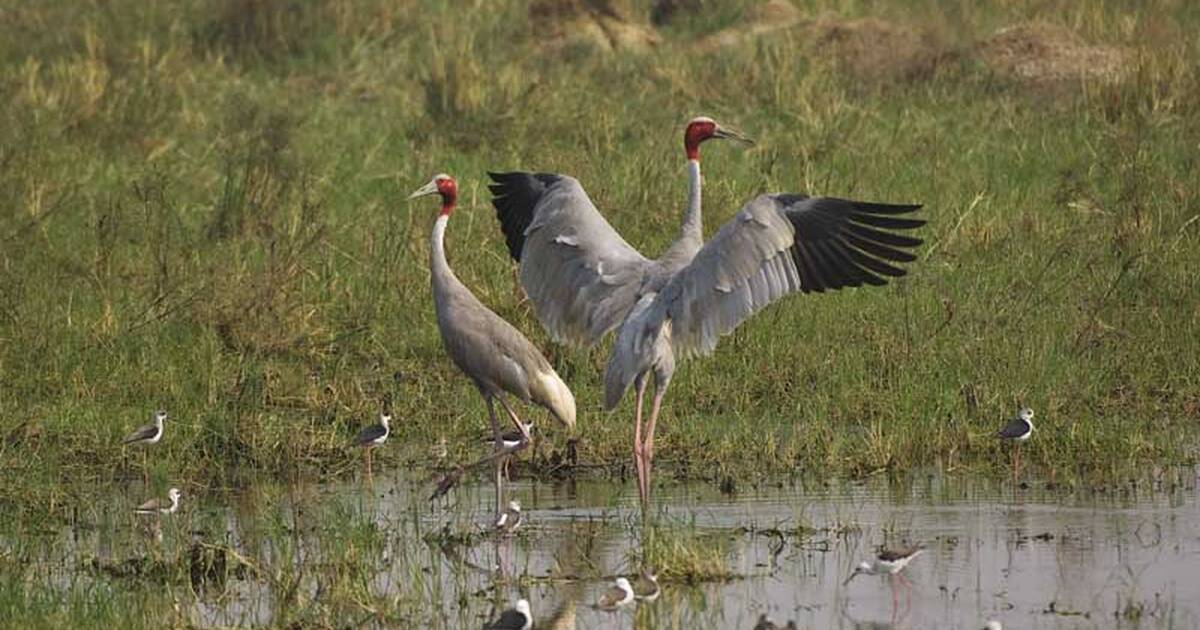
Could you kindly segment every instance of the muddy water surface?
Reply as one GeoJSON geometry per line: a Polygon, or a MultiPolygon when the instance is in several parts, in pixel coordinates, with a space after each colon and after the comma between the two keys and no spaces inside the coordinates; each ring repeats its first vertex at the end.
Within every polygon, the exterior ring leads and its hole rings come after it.
{"type": "MultiPolygon", "coordinates": [[[[505,539],[486,532],[492,498],[489,487],[464,487],[436,506],[425,501],[428,483],[391,472],[377,472],[372,483],[264,487],[220,493],[193,488],[182,512],[163,520],[161,533],[134,520],[125,509],[142,488],[130,488],[83,506],[75,527],[0,539],[10,556],[28,558],[51,589],[103,583],[119,590],[131,582],[120,571],[163,561],[186,567],[190,547],[198,540],[233,550],[255,570],[231,571],[219,584],[182,580],[161,596],[188,622],[201,626],[270,625],[318,606],[339,589],[361,590],[367,606],[330,605],[321,611],[355,625],[389,625],[368,612],[371,598],[407,611],[404,625],[437,628],[477,627],[519,597],[529,598],[540,628],[751,628],[762,612],[779,621],[794,619],[801,628],[980,628],[991,618],[1010,628],[1200,628],[1200,511],[1194,470],[1118,487],[1083,489],[1033,487],[1021,489],[987,480],[941,476],[824,484],[770,484],[726,495],[707,485],[666,485],[657,489],[653,534],[642,528],[632,484],[513,482],[512,491],[525,508],[527,526],[505,539]],[[650,535],[718,560],[723,579],[665,582],[660,600],[610,613],[590,607],[615,575],[633,573],[650,535]],[[894,590],[886,577],[859,577],[844,585],[854,564],[871,556],[879,546],[921,542],[928,550],[908,568],[911,591],[894,590]]],[[[662,575],[678,574],[683,567],[656,567],[662,575]]],[[[127,586],[145,591],[153,576],[127,586]]]]}

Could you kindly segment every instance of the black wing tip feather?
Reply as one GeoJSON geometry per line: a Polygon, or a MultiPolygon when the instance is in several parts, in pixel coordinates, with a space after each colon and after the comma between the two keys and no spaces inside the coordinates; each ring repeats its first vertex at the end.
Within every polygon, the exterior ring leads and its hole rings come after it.
{"type": "Polygon", "coordinates": [[[927,222],[923,219],[897,217],[920,210],[923,204],[887,204],[831,198],[813,198],[800,194],[781,194],[774,198],[784,205],[786,214],[796,230],[793,257],[800,275],[802,292],[822,292],[826,290],[866,285],[879,286],[887,284],[886,277],[902,277],[908,270],[890,263],[915,262],[916,256],[909,250],[922,244],[923,240],[897,232],[919,228],[927,222]]]}
{"type": "Polygon", "coordinates": [[[532,220],[535,207],[547,188],[560,178],[556,175],[547,173],[534,173],[518,171],[507,172],[487,171],[488,176],[494,181],[488,187],[493,196],[492,203],[496,211],[510,254],[515,261],[520,261],[525,238],[525,231],[532,220]]]}

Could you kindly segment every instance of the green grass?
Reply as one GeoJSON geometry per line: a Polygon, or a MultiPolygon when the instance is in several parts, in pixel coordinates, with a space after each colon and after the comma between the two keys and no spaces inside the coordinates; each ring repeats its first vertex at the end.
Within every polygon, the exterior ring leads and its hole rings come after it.
{"type": "MultiPolygon", "coordinates": [[[[657,455],[694,471],[863,473],[928,465],[999,472],[1006,460],[989,433],[1021,403],[1037,409],[1039,433],[1024,451],[1027,463],[1067,474],[1105,474],[1151,462],[1191,461],[1200,409],[1197,153],[1200,113],[1196,7],[1167,1],[1140,10],[1125,3],[1015,2],[1002,7],[911,0],[896,8],[881,3],[816,0],[796,3],[805,14],[878,19],[930,31],[940,62],[921,73],[871,72],[815,49],[800,31],[782,32],[709,53],[696,51],[691,39],[740,20],[749,3],[734,1],[663,30],[664,43],[649,53],[542,52],[530,33],[523,1],[449,7],[427,0],[353,3],[216,0],[208,2],[60,5],[18,1],[0,22],[0,87],[7,105],[0,119],[0,439],[0,508],[61,511],[77,494],[56,481],[68,475],[88,482],[137,473],[137,452],[122,458],[119,438],[161,405],[172,412],[169,437],[151,457],[158,482],[226,483],[248,475],[341,474],[356,464],[343,443],[389,399],[402,420],[398,433],[425,444],[447,436],[454,457],[465,456],[485,422],[484,404],[443,355],[428,291],[427,236],[435,208],[404,197],[438,170],[458,176],[463,200],[447,235],[451,264],[478,296],[542,346],[578,396],[583,462],[624,462],[631,437],[629,402],[611,416],[600,411],[600,377],[607,351],[555,348],[522,302],[486,193],[484,170],[526,168],[574,173],[627,240],[653,256],[675,235],[686,187],[679,144],[683,120],[703,112],[758,138],[754,149],[706,146],[706,225],[710,233],[757,192],[794,191],[925,204],[926,241],[909,277],[886,288],[793,298],[770,308],[723,341],[715,356],[679,369],[664,413],[657,455]],[[1129,79],[1046,92],[997,75],[970,54],[972,44],[1003,26],[1033,18],[1072,27],[1089,41],[1133,48],[1129,79]]],[[[424,455],[391,448],[378,453],[379,464],[424,455]]]]}

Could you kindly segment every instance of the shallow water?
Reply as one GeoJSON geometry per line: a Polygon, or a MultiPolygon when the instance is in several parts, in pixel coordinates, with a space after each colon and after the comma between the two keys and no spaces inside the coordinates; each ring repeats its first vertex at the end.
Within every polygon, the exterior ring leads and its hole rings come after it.
{"type": "MultiPolygon", "coordinates": [[[[689,585],[667,581],[660,600],[612,613],[589,607],[617,574],[634,572],[643,534],[632,485],[600,481],[549,483],[514,482],[511,489],[526,510],[527,526],[511,539],[479,534],[489,521],[493,498],[489,487],[470,486],[453,491],[447,503],[427,503],[428,483],[402,475],[377,473],[371,484],[266,485],[239,492],[188,491],[182,513],[163,519],[161,539],[126,511],[142,497],[140,484],[81,506],[75,527],[0,537],[0,549],[28,560],[53,589],[101,581],[153,593],[149,606],[171,604],[189,622],[200,626],[261,625],[279,622],[278,612],[319,608],[325,594],[346,587],[410,611],[411,619],[380,621],[436,628],[477,627],[520,596],[530,600],[540,628],[751,628],[761,612],[777,620],[795,619],[801,628],[978,628],[992,618],[1011,628],[1200,628],[1200,508],[1194,470],[1168,474],[1169,483],[1144,482],[1104,490],[1024,489],[973,478],[931,476],[900,482],[879,477],[868,482],[766,486],[726,496],[707,485],[668,485],[656,488],[656,535],[687,539],[703,549],[717,549],[733,579],[689,585]],[[139,558],[184,558],[195,539],[228,546],[262,571],[237,575],[217,586],[174,582],[163,595],[153,579],[110,578],[88,567],[117,566],[139,558]],[[862,576],[842,585],[856,562],[869,558],[879,545],[924,542],[927,550],[905,571],[912,585],[910,603],[900,589],[896,607],[887,578],[862,576]]],[[[351,623],[379,621],[360,606],[320,610],[351,623]]]]}

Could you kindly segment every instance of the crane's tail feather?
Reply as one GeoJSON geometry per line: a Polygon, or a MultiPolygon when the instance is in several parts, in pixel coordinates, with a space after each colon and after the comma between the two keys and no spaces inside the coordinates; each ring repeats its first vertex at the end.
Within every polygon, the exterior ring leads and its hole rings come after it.
{"type": "Polygon", "coordinates": [[[536,383],[531,390],[536,402],[547,408],[558,421],[570,429],[574,431],[576,420],[576,406],[573,394],[557,373],[552,370],[540,374],[536,383]]]}
{"type": "Polygon", "coordinates": [[[604,374],[604,410],[610,411],[616,408],[625,393],[636,377],[636,371],[623,369],[610,359],[604,374]]]}

